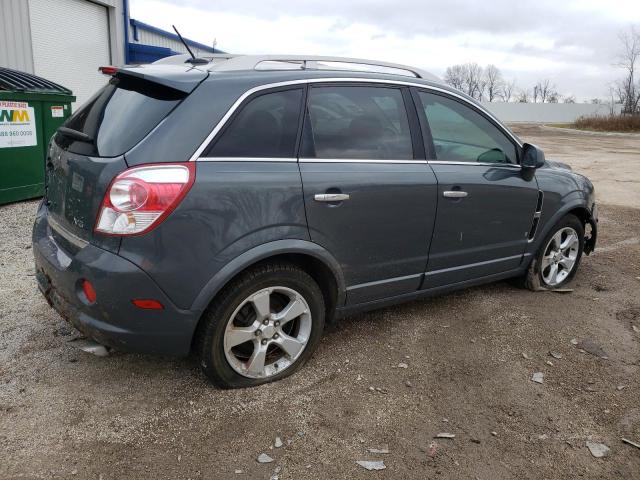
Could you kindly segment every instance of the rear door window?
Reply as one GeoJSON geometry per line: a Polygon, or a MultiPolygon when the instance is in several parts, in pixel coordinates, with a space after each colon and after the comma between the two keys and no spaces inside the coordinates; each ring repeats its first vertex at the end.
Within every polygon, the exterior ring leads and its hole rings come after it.
{"type": "Polygon", "coordinates": [[[187,94],[183,92],[139,78],[127,76],[116,76],[73,115],[63,126],[88,136],[91,140],[80,141],[72,136],[58,134],[57,142],[73,152],[91,156],[112,157],[121,155],[137,144],[170,113],[187,94]]]}
{"type": "Polygon", "coordinates": [[[311,88],[309,92],[308,109],[310,122],[306,122],[303,150],[306,156],[331,159],[375,159],[384,160],[413,158],[413,149],[408,119],[401,90],[396,88],[357,86],[323,86],[311,88]]]}
{"type": "Polygon", "coordinates": [[[225,129],[220,137],[204,152],[204,156],[210,157],[279,158],[295,158],[295,153],[302,99],[302,89],[298,88],[290,90],[271,92],[255,97],[245,104],[229,125],[225,129]]]}

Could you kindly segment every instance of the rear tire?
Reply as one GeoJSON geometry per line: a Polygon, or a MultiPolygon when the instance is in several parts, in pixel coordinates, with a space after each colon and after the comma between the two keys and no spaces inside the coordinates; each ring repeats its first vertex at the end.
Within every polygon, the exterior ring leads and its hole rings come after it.
{"type": "Polygon", "coordinates": [[[255,386],[287,377],[299,369],[311,356],[321,338],[325,319],[325,310],[322,292],[311,276],[296,266],[286,263],[275,263],[262,265],[246,272],[226,286],[205,313],[196,338],[196,351],[199,356],[202,370],[215,385],[224,388],[239,388],[255,386]]]}
{"type": "Polygon", "coordinates": [[[568,214],[555,225],[544,239],[539,250],[533,259],[523,279],[524,286],[532,291],[560,289],[564,287],[574,278],[579,266],[584,248],[584,227],[581,221],[574,215],[568,214]]]}

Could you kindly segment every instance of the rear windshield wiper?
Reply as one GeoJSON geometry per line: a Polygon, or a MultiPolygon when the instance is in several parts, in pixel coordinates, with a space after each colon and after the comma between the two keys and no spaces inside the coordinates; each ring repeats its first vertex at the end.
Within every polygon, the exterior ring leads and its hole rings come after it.
{"type": "Polygon", "coordinates": [[[57,130],[58,132],[67,137],[83,142],[90,143],[94,143],[94,138],[80,131],[61,126],[57,130]]]}

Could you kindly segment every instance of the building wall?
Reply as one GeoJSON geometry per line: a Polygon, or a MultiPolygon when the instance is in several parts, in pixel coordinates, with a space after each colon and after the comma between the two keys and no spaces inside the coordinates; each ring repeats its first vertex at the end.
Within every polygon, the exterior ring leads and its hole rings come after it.
{"type": "Polygon", "coordinates": [[[23,0],[0,0],[0,66],[6,67],[30,73],[33,73],[33,64],[31,34],[29,15],[29,5],[27,1],[23,0]]]}
{"type": "MultiPolygon", "coordinates": [[[[180,41],[172,39],[154,32],[148,31],[142,28],[137,28],[138,39],[134,39],[134,29],[130,27],[129,34],[131,43],[137,43],[162,47],[169,48],[175,52],[182,53],[188,53],[185,47],[180,41]]],[[[196,56],[211,54],[197,47],[190,45],[190,47],[196,56]]]]}
{"type": "Polygon", "coordinates": [[[74,108],[88,99],[107,80],[97,70],[99,66],[113,64],[124,64],[124,22],[122,0],[0,0],[0,66],[36,74],[71,89],[77,98],[74,108]]]}
{"type": "Polygon", "coordinates": [[[70,89],[77,98],[74,107],[83,103],[107,83],[107,78],[98,71],[98,67],[111,64],[108,11],[105,6],[81,0],[30,0],[30,10],[32,33],[34,66],[35,74],[60,84],[70,89]],[[53,9],[51,3],[58,4],[53,9]]]}
{"type": "MultiPolygon", "coordinates": [[[[590,104],[578,104],[520,103],[488,102],[481,102],[484,106],[503,122],[552,123],[573,123],[579,116],[602,115],[609,115],[611,106],[602,104],[598,105],[590,104]]],[[[614,105],[614,113],[619,114],[621,111],[621,105],[614,105]]]]}

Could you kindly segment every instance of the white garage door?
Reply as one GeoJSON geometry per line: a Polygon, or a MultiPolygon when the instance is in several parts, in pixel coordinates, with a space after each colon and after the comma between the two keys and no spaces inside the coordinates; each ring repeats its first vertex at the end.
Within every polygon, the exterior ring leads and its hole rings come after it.
{"type": "Polygon", "coordinates": [[[88,99],[97,90],[106,83],[107,78],[98,71],[98,67],[110,64],[109,29],[107,8],[85,0],[29,0],[35,74],[60,84],[72,90],[78,101],[73,106],[74,110],[88,99]]]}

